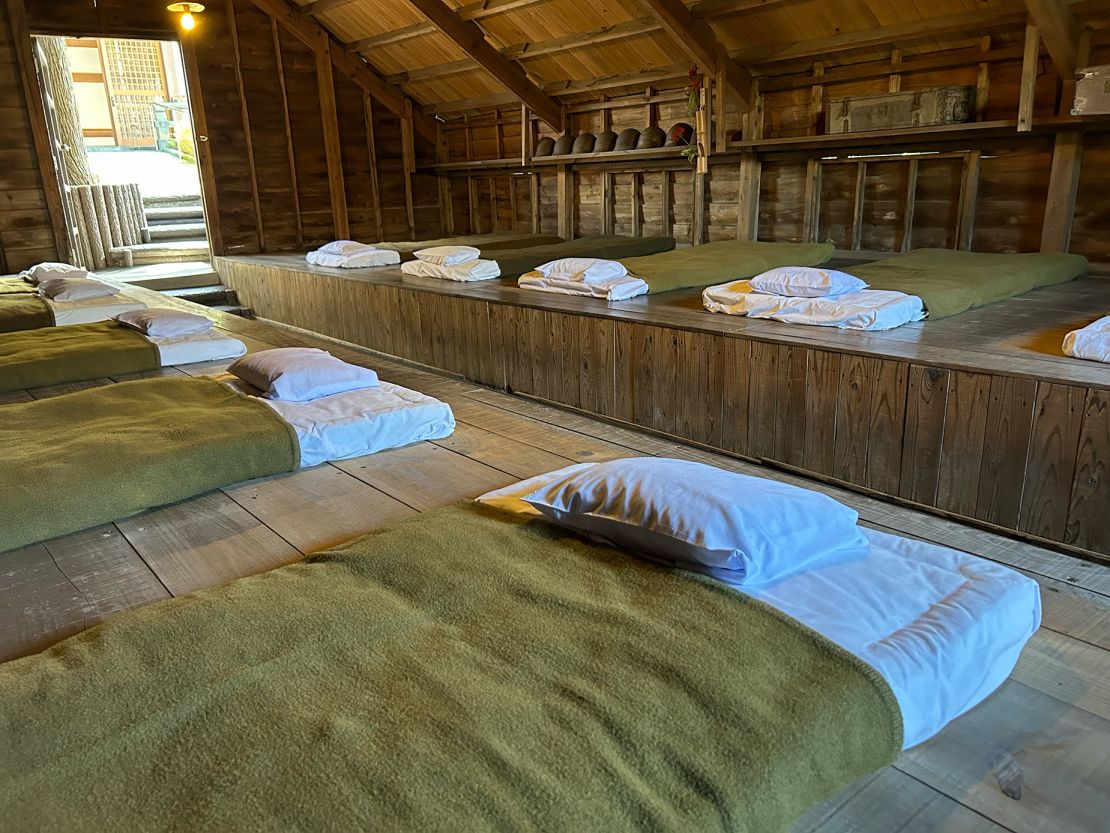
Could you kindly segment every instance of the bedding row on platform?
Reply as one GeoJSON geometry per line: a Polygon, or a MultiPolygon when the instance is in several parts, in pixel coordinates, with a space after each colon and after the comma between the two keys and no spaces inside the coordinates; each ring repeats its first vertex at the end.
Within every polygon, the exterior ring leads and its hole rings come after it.
{"type": "MultiPolygon", "coordinates": [[[[570,466],[383,529],[298,564],[125,614],[41,653],[0,665],[0,813],[17,828],[169,830],[187,816],[195,827],[328,829],[363,826],[392,830],[462,830],[501,826],[600,831],[649,825],[656,830],[784,831],[805,809],[934,735],[1001,686],[1041,620],[1038,585],[1011,569],[945,547],[861,528],[855,510],[814,491],[676,459],[637,458],[570,466]]],[[[117,518],[226,484],[451,434],[455,422],[449,405],[379,379],[374,371],[315,349],[283,348],[249,354],[217,378],[164,378],[127,382],[0,408],[0,482],[11,485],[0,504],[0,550],[117,518]]]]}

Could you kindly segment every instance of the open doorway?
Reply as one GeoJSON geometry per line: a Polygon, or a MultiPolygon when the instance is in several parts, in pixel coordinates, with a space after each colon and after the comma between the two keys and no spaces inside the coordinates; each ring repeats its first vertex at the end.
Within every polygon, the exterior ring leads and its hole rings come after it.
{"type": "Polygon", "coordinates": [[[99,271],[129,270],[116,276],[126,279],[209,272],[211,256],[201,197],[201,186],[180,46],[174,41],[36,36],[34,53],[61,180],[75,258],[88,268],[99,271]]]}

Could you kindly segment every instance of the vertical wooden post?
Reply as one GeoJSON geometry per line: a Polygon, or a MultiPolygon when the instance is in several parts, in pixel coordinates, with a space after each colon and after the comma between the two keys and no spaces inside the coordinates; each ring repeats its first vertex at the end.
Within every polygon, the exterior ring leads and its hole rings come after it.
{"type": "Polygon", "coordinates": [[[540,194],[540,182],[538,174],[532,173],[529,178],[530,182],[530,194],[531,230],[533,234],[540,234],[542,226],[540,194]]]}
{"type": "Polygon", "coordinates": [[[642,172],[634,171],[632,174],[631,186],[632,184],[631,209],[632,236],[637,237],[643,237],[643,205],[642,182],[642,172]]]}
{"type": "MultiPolygon", "coordinates": [[[[180,44],[196,144],[197,158],[201,181],[202,198],[211,250],[214,255],[226,254],[223,239],[215,172],[211,152],[199,67],[193,38],[186,37],[181,39],[180,44]]],[[[300,235],[300,219],[299,202],[296,202],[299,237],[300,235]]]]}
{"type": "MultiPolygon", "coordinates": [[[[276,19],[271,18],[271,25],[278,83],[282,106],[292,193],[294,206],[297,247],[303,246],[304,240],[303,221],[300,206],[299,182],[297,173],[295,152],[292,140],[292,128],[289,110],[287,86],[284,71],[284,63],[281,48],[280,30],[276,19]]],[[[194,109],[201,107],[192,93],[193,84],[190,80],[190,98],[194,109]]],[[[181,44],[182,52],[184,57],[187,39],[182,39],[181,44]]],[[[199,130],[196,125],[196,119],[194,116],[194,129],[199,130]]],[[[210,236],[212,220],[208,223],[210,236]]],[[[188,61],[185,68],[188,75],[188,61]]],[[[216,251],[215,242],[212,250],[216,251]]],[[[371,153],[373,146],[371,136],[371,153]]],[[[207,209],[207,197],[205,201],[207,209]]]]}
{"type": "Polygon", "coordinates": [[[601,179],[600,197],[601,201],[601,234],[606,235],[614,234],[615,220],[614,214],[613,173],[608,170],[603,170],[600,175],[601,179]]]}
{"type": "Polygon", "coordinates": [[[468,198],[470,221],[470,234],[481,234],[480,210],[476,177],[467,173],[468,198]]]}
{"type": "Polygon", "coordinates": [[[961,189],[960,202],[957,223],[957,248],[964,250],[970,250],[972,246],[979,183],[981,160],[981,151],[971,151],[966,155],[961,189]]]}
{"type": "Polygon", "coordinates": [[[373,204],[375,223],[375,230],[378,242],[384,239],[384,227],[375,139],[373,107],[372,99],[369,93],[364,93],[364,116],[366,129],[369,163],[370,182],[373,195],[373,204]]]}
{"type": "Polygon", "coordinates": [[[672,195],[672,171],[664,170],[660,172],[662,177],[661,190],[662,216],[662,232],[663,236],[672,236],[673,232],[672,195]]]}
{"type": "MultiPolygon", "coordinates": [[[[810,108],[810,135],[820,135],[822,126],[824,106],[824,86],[818,82],[811,87],[810,108]]],[[[813,72],[815,82],[824,75],[825,68],[823,62],[815,62],[813,72]]]]}
{"type": "Polygon", "coordinates": [[[919,169],[919,160],[913,157],[908,164],[908,176],[906,200],[904,209],[901,251],[908,252],[912,247],[912,233],[914,221],[916,197],[919,169]]]}
{"type": "Polygon", "coordinates": [[[494,114],[494,120],[496,143],[496,153],[498,159],[505,159],[504,126],[501,110],[495,107],[494,114]]]}
{"type": "Polygon", "coordinates": [[[343,168],[342,147],[339,133],[333,74],[330,38],[323,32],[315,52],[317,78],[332,212],[334,233],[338,239],[346,239],[350,236],[343,168]]]}
{"type": "Polygon", "coordinates": [[[862,243],[862,226],[865,196],[866,178],[866,161],[858,161],[853,209],[852,250],[856,251],[860,250],[862,243]]]}
{"type": "MultiPolygon", "coordinates": [[[[974,109],[976,121],[984,121],[989,98],[990,64],[987,60],[979,63],[975,96],[974,109]]],[[[991,35],[981,37],[980,46],[980,52],[989,53],[992,46],[991,35]]]]}
{"type": "Polygon", "coordinates": [[[1026,26],[1024,51],[1020,87],[1020,93],[1017,131],[1022,132],[1027,132],[1032,130],[1036,81],[1038,72],[1040,39],[1038,28],[1030,21],[1026,26]]]}
{"type": "Polygon", "coordinates": [[[236,21],[234,0],[227,0],[226,13],[228,28],[232,46],[233,69],[239,91],[241,118],[244,135],[244,146],[251,185],[252,202],[254,207],[257,234],[260,250],[266,251],[267,247],[260,199],[256,166],[253,147],[252,132],[243,78],[241,62],[241,54],[236,21]]]}
{"type": "Polygon", "coordinates": [[[902,60],[902,51],[896,48],[892,50],[890,59],[892,70],[888,83],[888,90],[892,93],[896,93],[901,91],[902,76],[898,70],[902,60]]]}
{"type": "Polygon", "coordinates": [[[820,196],[822,167],[819,159],[808,159],[806,165],[806,171],[803,213],[803,242],[813,242],[817,240],[820,203],[820,196]]]}
{"type": "Polygon", "coordinates": [[[412,103],[411,99],[405,98],[404,114],[401,119],[402,156],[404,172],[405,196],[407,217],[410,239],[416,239],[414,196],[412,186],[412,174],[416,171],[412,103]]]}
{"type": "MultiPolygon", "coordinates": [[[[737,224],[737,240],[758,240],[759,199],[761,172],[761,163],[758,156],[754,150],[747,150],[741,156],[740,165],[737,224]]],[[[762,138],[764,125],[764,98],[758,91],[758,82],[754,82],[752,88],[752,108],[745,116],[743,138],[748,141],[754,141],[762,138]]]]}
{"type": "Polygon", "coordinates": [[[527,105],[521,104],[520,116],[521,120],[521,166],[529,166],[533,151],[534,135],[532,127],[532,123],[527,105]]]}
{"type": "Polygon", "coordinates": [[[1083,147],[1083,134],[1078,131],[1057,132],[1054,146],[1049,187],[1042,230],[1041,252],[1067,252],[1069,248],[1076,197],[1078,189],[1083,147]]]}
{"type": "Polygon", "coordinates": [[[74,259],[70,238],[70,231],[66,217],[61,181],[58,175],[49,135],[41,89],[38,80],[33,56],[31,35],[27,23],[23,0],[7,0],[9,24],[19,66],[27,108],[32,128],[32,137],[48,213],[50,218],[55,246],[59,260],[68,262],[74,259]]]}
{"type": "Polygon", "coordinates": [[[558,164],[557,169],[557,193],[558,235],[568,241],[574,239],[574,214],[573,171],[564,164],[558,164]]]}
{"type": "Polygon", "coordinates": [[[490,175],[489,182],[491,221],[491,231],[496,231],[498,227],[498,210],[497,187],[496,177],[490,175]]]}

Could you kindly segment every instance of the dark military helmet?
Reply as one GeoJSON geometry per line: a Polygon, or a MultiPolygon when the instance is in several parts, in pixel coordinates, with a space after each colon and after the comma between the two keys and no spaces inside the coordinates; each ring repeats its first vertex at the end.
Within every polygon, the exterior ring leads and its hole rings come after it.
{"type": "Polygon", "coordinates": [[[634,128],[625,128],[618,136],[614,146],[614,150],[622,151],[623,150],[630,150],[636,147],[640,134],[638,130],[634,128]]]}
{"type": "Polygon", "coordinates": [[[670,127],[666,144],[667,147],[687,145],[691,144],[693,139],[694,129],[689,123],[679,122],[670,127]]]}
{"type": "Polygon", "coordinates": [[[580,133],[574,140],[572,147],[572,153],[577,154],[588,154],[594,151],[596,139],[593,133],[580,133]]]}
{"type": "Polygon", "coordinates": [[[550,137],[542,137],[537,142],[533,152],[533,157],[543,157],[552,155],[555,145],[555,141],[550,137]]]}
{"type": "Polygon", "coordinates": [[[571,153],[574,142],[574,138],[568,133],[563,133],[555,143],[554,148],[553,155],[566,155],[571,153]]]}
{"type": "Polygon", "coordinates": [[[613,150],[617,139],[617,134],[611,130],[606,130],[597,135],[594,147],[594,152],[605,152],[613,150]]]}
{"type": "Polygon", "coordinates": [[[642,132],[636,145],[637,149],[646,149],[663,147],[667,139],[667,135],[659,126],[653,125],[648,127],[642,132]]]}

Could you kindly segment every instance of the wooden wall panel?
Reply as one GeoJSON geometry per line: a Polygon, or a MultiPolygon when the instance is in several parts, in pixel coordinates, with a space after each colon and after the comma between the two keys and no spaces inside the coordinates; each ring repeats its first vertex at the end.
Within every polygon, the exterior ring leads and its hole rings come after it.
{"type": "Polygon", "coordinates": [[[762,164],[760,187],[759,226],[758,239],[783,242],[801,242],[803,233],[803,213],[806,168],[804,163],[774,162],[762,164]]]}
{"type": "Polygon", "coordinates": [[[912,247],[954,248],[957,241],[957,226],[959,215],[959,201],[963,167],[963,162],[960,158],[936,159],[921,158],[919,162],[918,176],[916,184],[912,230],[912,247]]]}
{"type": "Polygon", "coordinates": [[[1029,252],[1039,250],[1051,161],[1051,144],[1038,141],[1035,146],[983,155],[980,174],[972,249],[980,251],[1007,252],[1029,252]]]}
{"type": "Polygon", "coordinates": [[[895,161],[877,162],[867,164],[864,180],[864,195],[860,243],[862,249],[876,251],[900,251],[903,238],[903,228],[909,182],[909,165],[905,162],[895,161]]]}
{"type": "Polygon", "coordinates": [[[1110,261],[1110,133],[1093,133],[1084,137],[1084,145],[1071,241],[1071,251],[1083,254],[1093,261],[1105,263],[1110,261]]]}
{"type": "Polygon", "coordinates": [[[378,240],[377,195],[374,190],[367,130],[364,92],[352,82],[337,73],[334,77],[337,117],[341,143],[343,176],[348,213],[350,237],[354,239],[369,242],[378,240]]]}

